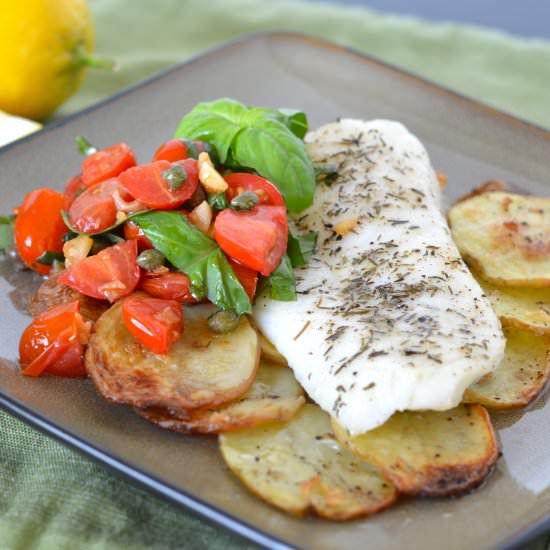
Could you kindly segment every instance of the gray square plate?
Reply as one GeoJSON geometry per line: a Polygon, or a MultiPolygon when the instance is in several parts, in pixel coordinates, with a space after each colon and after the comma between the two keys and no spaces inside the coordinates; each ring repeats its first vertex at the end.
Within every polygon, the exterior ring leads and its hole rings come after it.
{"type": "MultiPolygon", "coordinates": [[[[97,144],[106,145],[119,141],[131,142],[141,159],[148,159],[158,144],[171,136],[181,116],[197,102],[228,95],[250,104],[301,108],[309,114],[312,128],[340,117],[391,118],[402,121],[425,142],[435,167],[449,174],[449,199],[458,196],[486,179],[505,178],[534,193],[549,194],[550,133],[445,90],[362,55],[318,40],[297,35],[276,33],[251,36],[205,54],[74,117],[3,149],[0,153],[0,181],[2,211],[19,204],[25,192],[44,185],[60,188],[69,176],[78,171],[80,159],[74,151],[73,136],[84,135],[97,144]]],[[[0,261],[0,405],[37,427],[88,454],[134,480],[176,502],[259,543],[278,548],[293,546],[318,549],[341,548],[486,548],[514,546],[550,526],[550,404],[544,396],[528,411],[496,417],[504,454],[496,472],[482,489],[460,499],[406,501],[372,518],[346,523],[288,517],[250,495],[226,469],[217,451],[215,438],[179,436],[148,424],[125,407],[112,405],[99,398],[89,382],[48,378],[31,380],[20,375],[16,366],[18,338],[29,319],[22,311],[21,302],[38,280],[28,272],[14,273],[9,261],[0,261]]]]}

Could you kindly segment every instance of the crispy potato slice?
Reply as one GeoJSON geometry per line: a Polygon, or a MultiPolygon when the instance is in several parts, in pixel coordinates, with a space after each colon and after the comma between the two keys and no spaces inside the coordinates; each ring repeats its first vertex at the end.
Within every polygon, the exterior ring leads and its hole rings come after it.
{"type": "Polygon", "coordinates": [[[166,409],[155,408],[143,409],[135,409],[138,414],[164,428],[183,433],[202,433],[211,434],[253,427],[267,422],[286,421],[293,417],[305,401],[302,388],[298,383],[290,369],[283,369],[276,365],[265,363],[260,363],[256,377],[250,389],[240,400],[219,409],[202,409],[188,412],[185,416],[179,418],[166,409]]]}
{"type": "Polygon", "coordinates": [[[502,192],[494,192],[479,195],[459,203],[452,207],[449,212],[449,220],[454,240],[465,260],[478,270],[489,281],[503,286],[550,287],[550,198],[533,197],[502,192]]]}
{"type": "Polygon", "coordinates": [[[531,332],[514,329],[504,329],[507,340],[504,359],[495,371],[486,375],[478,382],[467,389],[464,395],[464,403],[478,403],[493,409],[510,409],[523,407],[530,403],[544,388],[550,374],[550,337],[539,336],[531,332]]]}
{"type": "Polygon", "coordinates": [[[485,408],[479,405],[461,405],[448,411],[403,412],[394,414],[385,424],[364,434],[352,437],[333,419],[333,427],[339,441],[357,455],[380,467],[388,479],[392,481],[400,492],[408,495],[431,496],[445,496],[462,494],[478,486],[492,470],[499,456],[499,450],[493,426],[485,408]]]}
{"type": "Polygon", "coordinates": [[[261,356],[268,361],[281,366],[288,366],[287,360],[265,336],[258,330],[259,335],[259,339],[261,351],[261,356]]]}
{"type": "Polygon", "coordinates": [[[259,337],[259,341],[261,350],[261,357],[266,360],[272,363],[283,366],[288,366],[288,363],[286,359],[276,348],[271,342],[261,331],[256,324],[253,318],[249,318],[252,324],[258,333],[259,337]]]}
{"type": "Polygon", "coordinates": [[[69,287],[58,282],[58,278],[61,272],[50,276],[42,282],[36,293],[31,299],[28,306],[29,313],[34,317],[54,307],[71,302],[75,300],[80,300],[80,312],[86,319],[94,321],[104,312],[108,309],[109,305],[105,302],[88,297],[69,287]]]}
{"type": "Polygon", "coordinates": [[[158,355],[146,349],[128,332],[122,319],[122,302],[118,302],[100,317],[95,325],[85,357],[87,370],[101,394],[111,401],[128,404],[138,407],[166,407],[178,412],[196,408],[220,406],[241,397],[250,387],[254,379],[259,359],[259,347],[257,334],[244,315],[235,330],[226,334],[215,334],[208,328],[207,317],[214,310],[209,306],[200,305],[185,308],[185,328],[181,337],[173,346],[168,354],[158,355]]]}
{"type": "Polygon", "coordinates": [[[461,202],[476,196],[483,194],[495,192],[514,192],[515,190],[513,186],[509,183],[503,180],[489,180],[475,188],[467,194],[459,198],[456,202],[461,202]]]}
{"type": "Polygon", "coordinates": [[[310,510],[323,517],[335,520],[344,520],[372,514],[389,506],[397,499],[397,493],[394,487],[382,478],[377,468],[355,457],[348,451],[340,447],[332,433],[329,416],[314,404],[305,404],[292,420],[285,424],[278,423],[220,435],[220,449],[227,464],[252,492],[273,505],[293,514],[303,515],[310,510]]]}
{"type": "Polygon", "coordinates": [[[475,277],[489,299],[494,310],[504,325],[529,330],[538,334],[550,334],[550,288],[539,289],[512,287],[498,287],[479,277],[475,277]]]}

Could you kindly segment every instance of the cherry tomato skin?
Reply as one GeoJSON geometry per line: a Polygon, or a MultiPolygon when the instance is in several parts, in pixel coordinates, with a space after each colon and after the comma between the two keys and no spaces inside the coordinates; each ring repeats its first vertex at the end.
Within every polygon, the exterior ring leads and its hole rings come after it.
{"type": "Polygon", "coordinates": [[[82,181],[87,188],[106,180],[117,176],[127,169],[136,165],[136,160],[132,150],[126,143],[120,143],[98,151],[86,157],[83,161],[81,167],[82,181]]]}
{"type": "Polygon", "coordinates": [[[136,239],[138,243],[138,247],[140,250],[147,249],[152,249],[153,245],[144,232],[137,224],[130,220],[125,223],[123,228],[125,240],[136,239]]]}
{"type": "Polygon", "coordinates": [[[197,159],[199,154],[202,152],[208,152],[212,160],[216,160],[214,152],[209,144],[203,141],[197,140],[171,139],[160,146],[155,153],[153,157],[153,161],[162,160],[166,160],[172,162],[189,158],[197,159]]]}
{"type": "Polygon", "coordinates": [[[259,273],[256,271],[249,268],[230,258],[227,258],[236,276],[252,302],[255,297],[259,273]]]}
{"type": "Polygon", "coordinates": [[[232,259],[249,268],[258,272],[267,277],[275,270],[286,250],[288,235],[288,225],[286,208],[281,206],[258,205],[249,211],[243,212],[237,212],[229,208],[220,212],[216,218],[214,226],[215,230],[215,239],[224,252],[232,259]]]}
{"type": "Polygon", "coordinates": [[[52,266],[41,264],[35,261],[45,252],[62,252],[64,235],[68,232],[61,216],[65,197],[59,192],[46,188],[39,188],[26,195],[22,204],[18,209],[14,227],[14,238],[17,251],[22,261],[29,267],[42,274],[48,274],[52,266]]]}
{"type": "Polygon", "coordinates": [[[266,179],[262,177],[248,173],[243,172],[239,173],[234,173],[224,176],[225,181],[228,183],[229,187],[227,191],[227,197],[229,202],[236,196],[245,191],[251,191],[256,193],[260,200],[259,204],[275,206],[285,206],[284,198],[276,186],[266,179]]]}
{"type": "Polygon", "coordinates": [[[89,328],[80,315],[79,310],[80,302],[77,300],[66,304],[63,304],[47,311],[35,318],[22,334],[19,346],[21,364],[24,368],[23,374],[29,376],[40,376],[44,371],[57,376],[74,377],[86,377],[86,371],[83,358],[84,348],[89,332],[89,328]]]}
{"type": "Polygon", "coordinates": [[[86,258],[76,263],[58,277],[59,283],[69,286],[87,296],[112,302],[130,294],[136,287],[140,278],[140,269],[137,263],[137,240],[130,240],[104,249],[97,254],[86,258]]]}
{"type": "Polygon", "coordinates": [[[177,301],[183,303],[197,303],[190,291],[190,281],[186,274],[175,272],[166,272],[164,273],[144,273],[140,283],[140,287],[151,296],[157,298],[177,301]]]}
{"type": "Polygon", "coordinates": [[[123,320],[129,332],[144,346],[155,353],[164,354],[168,352],[175,341],[179,339],[183,329],[183,309],[178,301],[138,296],[133,296],[124,300],[122,308],[123,320]]]}
{"type": "Polygon", "coordinates": [[[112,178],[88,189],[77,197],[72,203],[69,209],[69,219],[71,224],[80,232],[92,234],[101,232],[113,225],[116,221],[116,214],[117,210],[113,196],[114,191],[122,189],[117,178],[112,178]]]}
{"type": "Polygon", "coordinates": [[[156,151],[153,157],[153,161],[163,160],[173,162],[189,158],[188,146],[182,140],[176,139],[172,139],[161,145],[156,151]]]}
{"type": "Polygon", "coordinates": [[[77,196],[78,196],[87,189],[83,183],[80,175],[76,175],[70,179],[66,184],[64,194],[64,204],[63,209],[68,212],[71,205],[77,196]]]}
{"type": "Polygon", "coordinates": [[[120,176],[120,181],[125,190],[142,203],[152,209],[174,209],[179,207],[193,195],[198,185],[198,176],[197,161],[193,159],[187,159],[173,163],[163,160],[137,166],[126,171],[120,176]],[[176,189],[170,189],[162,173],[178,164],[183,167],[187,176],[185,181],[176,189]]]}

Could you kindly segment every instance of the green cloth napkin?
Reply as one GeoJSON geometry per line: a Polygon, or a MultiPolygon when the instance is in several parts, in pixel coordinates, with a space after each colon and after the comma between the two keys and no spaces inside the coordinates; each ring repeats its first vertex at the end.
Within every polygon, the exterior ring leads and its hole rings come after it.
{"type": "MultiPolygon", "coordinates": [[[[56,118],[75,112],[171,64],[179,62],[200,51],[245,32],[280,29],[312,33],[371,54],[539,124],[550,127],[550,104],[547,93],[550,76],[550,42],[520,40],[495,32],[451,24],[431,24],[410,18],[387,16],[369,10],[308,2],[253,0],[144,0],[91,0],[91,7],[96,18],[98,55],[115,58],[121,67],[117,73],[90,72],[81,91],[58,112],[56,118]]],[[[253,547],[223,530],[212,526],[118,479],[107,470],[0,412],[0,550],[23,549],[47,550],[152,548],[225,549],[253,547]]],[[[545,547],[541,539],[529,547],[533,550],[545,547]]]]}

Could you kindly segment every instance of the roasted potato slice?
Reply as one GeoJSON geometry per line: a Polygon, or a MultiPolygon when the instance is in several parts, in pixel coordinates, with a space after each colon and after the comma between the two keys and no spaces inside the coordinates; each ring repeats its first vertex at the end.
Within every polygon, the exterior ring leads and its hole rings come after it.
{"type": "Polygon", "coordinates": [[[501,192],[496,192],[478,195],[455,205],[449,210],[449,220],[454,240],[465,260],[480,272],[487,280],[503,286],[546,287],[550,286],[550,198],[545,198],[501,192]]]}
{"type": "Polygon", "coordinates": [[[461,405],[448,411],[403,412],[394,414],[385,424],[364,434],[351,436],[333,419],[333,427],[339,442],[357,455],[380,467],[385,476],[394,483],[400,493],[409,495],[428,496],[446,496],[464,493],[478,486],[491,471],[499,456],[499,451],[494,429],[486,409],[479,405],[461,405]]]}
{"type": "Polygon", "coordinates": [[[289,420],[305,402],[302,389],[290,369],[283,369],[277,365],[265,363],[260,363],[254,382],[250,389],[240,400],[218,409],[202,409],[188,412],[185,416],[179,418],[166,409],[155,408],[143,409],[135,409],[138,414],[164,428],[183,433],[201,433],[212,434],[252,427],[269,422],[289,420]]]}
{"type": "Polygon", "coordinates": [[[497,192],[515,192],[514,186],[507,182],[503,180],[488,180],[472,190],[472,191],[458,199],[457,203],[471,198],[483,194],[497,192]]]}
{"type": "Polygon", "coordinates": [[[539,336],[529,331],[513,329],[505,329],[507,339],[504,359],[495,371],[486,375],[478,382],[467,389],[464,395],[464,402],[481,404],[492,409],[510,409],[523,407],[530,403],[544,388],[550,374],[550,337],[539,336]]]}
{"type": "Polygon", "coordinates": [[[335,520],[344,520],[372,514],[391,505],[397,499],[397,492],[391,484],[382,478],[377,468],[355,457],[348,451],[340,447],[332,433],[329,416],[315,405],[306,403],[288,423],[277,423],[245,430],[222,434],[219,439],[221,452],[230,469],[238,476],[251,491],[271,504],[293,514],[302,515],[311,510],[323,517],[335,520]]]}
{"type": "Polygon", "coordinates": [[[226,334],[215,334],[208,328],[207,317],[213,310],[210,306],[200,305],[188,307],[185,311],[185,328],[181,337],[166,355],[158,355],[148,350],[137,341],[127,330],[122,319],[122,302],[118,302],[100,317],[95,325],[85,357],[87,370],[100,393],[109,400],[139,407],[166,407],[177,413],[190,409],[221,406],[238,398],[248,391],[254,379],[259,359],[259,347],[257,334],[244,315],[236,329],[226,334]]]}
{"type": "Polygon", "coordinates": [[[511,287],[498,287],[479,277],[475,277],[489,299],[494,310],[504,325],[529,330],[538,334],[550,334],[550,288],[542,289],[511,287]]]}
{"type": "Polygon", "coordinates": [[[286,358],[282,355],[265,335],[261,331],[257,326],[252,317],[251,322],[254,327],[258,333],[259,337],[259,341],[261,349],[261,357],[266,360],[272,363],[283,366],[288,366],[286,358]]]}
{"type": "Polygon", "coordinates": [[[104,312],[108,309],[109,305],[105,302],[88,297],[69,287],[58,282],[59,273],[50,276],[42,282],[36,293],[31,299],[28,306],[29,313],[34,317],[54,307],[71,302],[75,300],[80,300],[80,312],[86,319],[94,321],[104,312]]]}
{"type": "Polygon", "coordinates": [[[283,366],[288,366],[287,360],[276,348],[259,330],[259,339],[261,351],[261,356],[266,360],[278,365],[283,366]]]}

